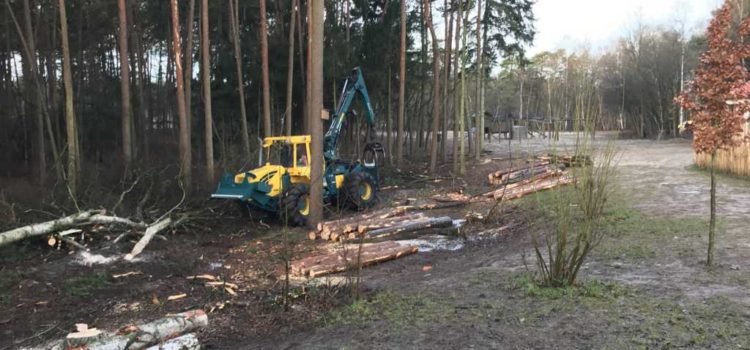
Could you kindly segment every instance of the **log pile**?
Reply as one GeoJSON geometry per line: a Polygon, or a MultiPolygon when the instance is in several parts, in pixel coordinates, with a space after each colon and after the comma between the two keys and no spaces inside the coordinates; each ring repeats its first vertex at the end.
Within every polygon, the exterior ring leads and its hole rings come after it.
{"type": "Polygon", "coordinates": [[[543,163],[538,163],[525,168],[494,172],[488,175],[489,183],[500,187],[483,194],[483,197],[496,200],[507,201],[517,199],[530,194],[550,189],[575,183],[575,179],[567,172],[563,170],[557,165],[551,165],[548,163],[549,159],[542,159],[543,163]]]}
{"type": "Polygon", "coordinates": [[[577,167],[590,166],[594,164],[590,156],[586,155],[559,155],[551,153],[546,155],[538,156],[537,160],[551,164],[555,164],[564,166],[568,168],[571,167],[577,167]]]}
{"type": "Polygon", "coordinates": [[[351,268],[356,268],[358,263],[363,267],[399,258],[419,252],[417,246],[404,246],[392,241],[387,241],[378,243],[362,244],[360,253],[360,246],[355,244],[350,245],[346,245],[332,252],[292,261],[291,265],[293,274],[298,276],[317,277],[333,273],[346,271],[351,268]]]}
{"type": "Polygon", "coordinates": [[[561,172],[560,168],[556,165],[552,165],[546,162],[542,162],[518,169],[512,169],[494,172],[488,175],[488,181],[490,185],[499,186],[513,184],[526,180],[535,178],[541,176],[553,175],[561,172]]]}
{"type": "Polygon", "coordinates": [[[468,198],[461,198],[461,200],[414,205],[399,206],[375,211],[341,219],[328,221],[318,224],[317,229],[308,233],[308,238],[312,240],[319,239],[334,241],[352,240],[361,237],[368,238],[404,232],[413,232],[423,230],[431,230],[441,228],[449,228],[452,224],[452,220],[448,217],[428,217],[421,211],[430,210],[452,208],[465,205],[470,202],[468,198]]]}
{"type": "Polygon", "coordinates": [[[208,318],[205,312],[201,310],[196,310],[167,316],[159,320],[138,325],[132,325],[124,327],[115,332],[103,332],[93,328],[89,329],[85,324],[77,325],[78,331],[67,335],[65,339],[56,341],[35,348],[25,348],[29,350],[45,349],[62,350],[85,349],[90,350],[103,350],[107,349],[126,350],[134,350],[145,349],[149,350],[166,349],[196,350],[202,347],[194,332],[208,326],[208,318]]]}

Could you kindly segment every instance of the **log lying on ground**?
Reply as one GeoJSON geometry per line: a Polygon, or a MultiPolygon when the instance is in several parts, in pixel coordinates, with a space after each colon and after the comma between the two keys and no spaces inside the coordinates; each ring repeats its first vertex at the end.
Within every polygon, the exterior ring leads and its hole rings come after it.
{"type": "Polygon", "coordinates": [[[429,218],[420,219],[410,222],[406,222],[399,225],[393,226],[371,231],[366,233],[366,237],[374,237],[392,235],[401,233],[412,232],[429,229],[451,227],[453,223],[453,218],[445,216],[447,217],[429,218]]]}
{"type": "Polygon", "coordinates": [[[555,165],[539,165],[516,170],[504,171],[499,171],[488,175],[488,180],[491,185],[496,185],[496,186],[516,183],[522,181],[544,175],[545,174],[555,173],[561,170],[555,165]]]}
{"type": "Polygon", "coordinates": [[[558,171],[556,172],[551,172],[542,174],[529,179],[506,185],[499,189],[496,189],[483,194],[484,197],[493,198],[497,196],[497,193],[507,192],[516,188],[530,185],[539,181],[551,178],[557,178],[566,174],[562,171],[558,171]]]}
{"type": "Polygon", "coordinates": [[[432,196],[432,199],[438,202],[467,202],[471,200],[471,196],[465,194],[460,192],[451,192],[449,193],[432,196]]]}
{"type": "MultiPolygon", "coordinates": [[[[176,340],[171,343],[175,346],[181,343],[187,345],[193,344],[192,339],[198,340],[194,336],[183,338],[179,341],[180,336],[208,326],[208,318],[205,312],[201,310],[196,310],[168,316],[162,319],[139,325],[127,326],[114,333],[103,333],[86,338],[78,337],[74,340],[66,339],[34,348],[26,348],[30,350],[44,349],[61,350],[83,349],[90,350],[136,350],[145,349],[150,346],[160,344],[165,344],[172,340],[176,340]]],[[[199,347],[188,347],[185,349],[198,349],[199,347]]],[[[172,349],[183,349],[178,346],[172,349]]]]}
{"type": "Polygon", "coordinates": [[[566,167],[576,167],[589,166],[594,164],[590,156],[578,154],[579,155],[559,155],[550,153],[550,154],[539,156],[537,158],[538,160],[547,162],[553,164],[558,164],[563,165],[566,167]]]}
{"type": "Polygon", "coordinates": [[[498,189],[490,195],[493,199],[498,200],[507,201],[521,198],[527,195],[539,192],[561,186],[563,186],[575,183],[575,179],[567,176],[563,176],[561,177],[555,177],[547,178],[529,183],[525,185],[509,189],[498,189]]]}
{"type": "Polygon", "coordinates": [[[0,233],[0,246],[2,246],[19,241],[32,237],[45,235],[70,228],[86,222],[93,216],[102,213],[102,211],[94,210],[90,211],[84,211],[58,219],[42,223],[39,223],[17,228],[6,232],[0,233]]]}
{"type": "MultiPolygon", "coordinates": [[[[328,274],[345,271],[350,268],[356,267],[358,258],[359,246],[355,244],[351,245],[346,245],[337,251],[330,253],[308,257],[300,260],[293,261],[291,265],[293,274],[300,276],[316,277],[328,274]]],[[[403,246],[395,242],[389,241],[379,243],[363,244],[361,252],[359,255],[359,262],[363,267],[378,263],[395,259],[418,252],[417,246],[403,246]]]]}
{"type": "Polygon", "coordinates": [[[201,349],[201,345],[196,335],[192,333],[184,335],[166,341],[158,345],[149,347],[145,350],[197,350],[201,349]]]}
{"type": "Polygon", "coordinates": [[[136,256],[141,253],[156,234],[165,229],[169,227],[172,223],[172,218],[167,217],[151,225],[147,228],[145,233],[141,239],[137,242],[130,253],[125,256],[125,260],[132,260],[136,256]]]}

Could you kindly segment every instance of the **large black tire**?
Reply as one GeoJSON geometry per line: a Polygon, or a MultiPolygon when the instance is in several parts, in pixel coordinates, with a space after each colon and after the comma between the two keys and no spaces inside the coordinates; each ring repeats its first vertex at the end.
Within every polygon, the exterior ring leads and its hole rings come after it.
{"type": "Polygon", "coordinates": [[[282,223],[289,226],[305,226],[310,212],[309,189],[308,185],[302,184],[294,184],[282,192],[279,203],[279,217],[282,223]]]}
{"type": "Polygon", "coordinates": [[[375,205],[377,200],[378,186],[375,180],[370,174],[363,172],[353,172],[346,176],[343,186],[344,197],[349,207],[355,210],[362,210],[367,209],[375,205]]]}

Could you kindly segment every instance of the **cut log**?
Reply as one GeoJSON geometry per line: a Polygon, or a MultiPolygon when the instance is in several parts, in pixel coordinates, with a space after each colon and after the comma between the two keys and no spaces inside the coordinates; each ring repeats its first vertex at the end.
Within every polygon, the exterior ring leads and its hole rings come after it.
{"type": "Polygon", "coordinates": [[[36,236],[42,236],[66,229],[88,221],[93,216],[102,212],[97,210],[93,210],[91,211],[84,211],[65,217],[47,222],[34,224],[14,229],[1,233],[0,234],[0,246],[2,246],[36,236]]]}
{"type": "Polygon", "coordinates": [[[542,165],[506,172],[501,171],[489,174],[488,176],[488,180],[491,185],[503,185],[516,183],[525,180],[534,178],[546,174],[555,173],[559,171],[558,167],[554,165],[542,165]]]}
{"type": "Polygon", "coordinates": [[[131,260],[141,253],[150,242],[156,234],[165,229],[169,227],[172,223],[172,219],[168,217],[151,225],[147,228],[145,233],[141,239],[137,242],[130,253],[125,256],[125,260],[131,260]]]}
{"type": "Polygon", "coordinates": [[[400,225],[371,231],[366,233],[367,237],[376,237],[423,230],[427,229],[438,228],[451,227],[453,222],[453,218],[445,216],[447,217],[427,218],[411,222],[407,222],[400,225]]]}
{"type": "Polygon", "coordinates": [[[516,188],[526,186],[534,183],[539,181],[551,178],[556,178],[564,175],[566,173],[562,171],[558,171],[554,172],[550,172],[539,175],[532,178],[511,184],[506,185],[499,189],[493,190],[482,195],[485,197],[492,198],[497,196],[496,194],[500,193],[507,192],[516,188]]]}
{"type": "Polygon", "coordinates": [[[457,192],[453,192],[449,193],[432,196],[432,199],[438,202],[467,202],[471,200],[471,196],[469,196],[463,193],[457,192]]]}
{"type": "Polygon", "coordinates": [[[199,340],[194,333],[184,335],[166,341],[158,345],[149,347],[145,350],[197,350],[201,349],[201,345],[199,340]]]}
{"type": "Polygon", "coordinates": [[[496,191],[492,196],[495,200],[507,201],[521,198],[527,195],[551,189],[556,187],[563,186],[575,183],[575,179],[565,176],[557,178],[558,177],[544,179],[542,180],[533,182],[526,185],[513,188],[509,190],[508,189],[496,191]]]}
{"type": "Polygon", "coordinates": [[[169,340],[208,326],[208,318],[205,312],[201,310],[196,310],[173,315],[148,323],[137,325],[127,326],[114,333],[104,333],[87,343],[82,339],[76,339],[73,343],[67,340],[57,341],[34,348],[28,348],[28,350],[46,349],[59,350],[77,349],[96,350],[141,350],[153,345],[164,343],[169,340]]]}
{"type": "Polygon", "coordinates": [[[378,220],[370,220],[359,224],[356,231],[361,234],[378,229],[396,226],[400,225],[406,222],[418,220],[424,218],[424,214],[420,213],[410,214],[411,215],[398,216],[393,218],[378,220]]]}
{"type": "Polygon", "coordinates": [[[316,231],[312,231],[308,232],[308,239],[311,240],[315,240],[321,238],[319,231],[315,230],[316,231]]]}
{"type": "MultiPolygon", "coordinates": [[[[351,245],[346,245],[341,249],[335,252],[313,256],[298,260],[292,262],[292,272],[296,275],[314,277],[332,273],[345,271],[353,265],[356,265],[359,247],[356,243],[351,245]]],[[[362,266],[368,266],[377,263],[399,258],[417,252],[418,248],[414,246],[405,247],[391,241],[381,242],[382,243],[363,244],[360,258],[359,259],[362,266]]]]}

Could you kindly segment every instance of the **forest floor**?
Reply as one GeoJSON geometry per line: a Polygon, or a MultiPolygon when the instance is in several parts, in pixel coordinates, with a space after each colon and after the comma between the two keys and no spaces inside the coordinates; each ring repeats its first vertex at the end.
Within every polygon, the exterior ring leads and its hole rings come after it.
{"type": "MultiPolygon", "coordinates": [[[[66,335],[76,322],[111,330],[138,320],[151,320],[173,312],[203,307],[209,313],[210,327],[199,335],[207,348],[225,349],[248,348],[598,348],[750,348],[750,239],[743,224],[750,214],[750,182],[721,175],[718,189],[720,225],[717,256],[718,266],[711,270],[704,268],[709,177],[702,171],[693,169],[690,142],[679,140],[662,142],[618,140],[618,194],[606,215],[607,236],[583,268],[577,289],[541,289],[532,282],[533,263],[529,233],[543,228],[535,212],[546,195],[533,196],[501,209],[492,224],[469,224],[464,230],[469,239],[363,270],[364,298],[351,303],[347,287],[335,287],[335,277],[314,283],[295,281],[292,310],[284,311],[280,304],[282,235],[280,226],[252,223],[235,216],[221,217],[210,230],[179,232],[149,245],[140,263],[119,262],[81,265],[81,254],[28,243],[0,253],[0,350],[11,349],[66,335]],[[238,296],[207,287],[186,277],[206,273],[238,285],[238,296]],[[517,223],[509,233],[493,239],[472,239],[484,226],[517,223]],[[167,297],[183,293],[188,297],[170,302],[167,297]],[[127,272],[136,273],[122,278],[112,277],[127,272]]],[[[489,144],[488,162],[470,164],[464,181],[432,181],[408,172],[393,173],[381,198],[381,207],[407,197],[423,197],[461,187],[472,195],[487,190],[486,174],[507,165],[509,142],[489,144]]],[[[534,139],[510,143],[512,157],[521,161],[524,155],[548,151],[549,141],[534,139]]],[[[311,254],[328,243],[304,240],[305,230],[292,230],[298,257],[311,254]]],[[[444,210],[443,214],[459,217],[469,210],[488,212],[488,203],[476,203],[467,208],[444,210]]],[[[574,141],[569,134],[557,146],[562,151],[574,141]]],[[[606,144],[604,134],[596,146],[606,144]]]]}

